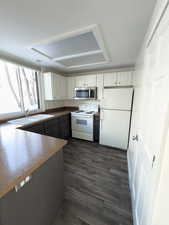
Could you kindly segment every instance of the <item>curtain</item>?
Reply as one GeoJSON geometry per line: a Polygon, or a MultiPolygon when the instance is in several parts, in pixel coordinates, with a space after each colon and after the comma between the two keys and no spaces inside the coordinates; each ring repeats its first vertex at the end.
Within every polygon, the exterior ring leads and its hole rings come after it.
{"type": "Polygon", "coordinates": [[[39,108],[39,96],[38,87],[37,72],[34,70],[26,68],[2,61],[0,61],[0,99],[1,105],[0,110],[0,114],[4,114],[20,112],[24,113],[26,110],[33,111],[38,110],[39,108]]]}

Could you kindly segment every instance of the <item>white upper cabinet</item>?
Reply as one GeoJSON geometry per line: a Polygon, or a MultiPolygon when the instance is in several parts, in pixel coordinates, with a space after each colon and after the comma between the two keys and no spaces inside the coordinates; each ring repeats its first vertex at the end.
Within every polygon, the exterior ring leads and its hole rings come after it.
{"type": "Polygon", "coordinates": [[[51,74],[52,73],[45,73],[44,76],[44,80],[43,78],[44,82],[44,88],[45,96],[45,100],[52,100],[54,95],[53,91],[53,87],[52,83],[53,85],[53,80],[51,74]]]}
{"type": "Polygon", "coordinates": [[[96,87],[96,75],[86,75],[84,76],[79,76],[75,77],[76,81],[75,84],[76,82],[76,86],[77,88],[82,87],[96,87]]]}
{"type": "Polygon", "coordinates": [[[105,87],[110,86],[116,86],[117,84],[117,74],[115,73],[105,73],[104,76],[104,85],[105,87]]]}
{"type": "Polygon", "coordinates": [[[104,76],[104,87],[113,86],[131,86],[133,83],[133,72],[131,71],[127,71],[129,72],[123,72],[109,73],[105,73],[104,76]]]}
{"type": "Polygon", "coordinates": [[[44,76],[45,99],[46,100],[56,100],[73,99],[75,94],[74,89],[80,87],[84,88],[87,87],[97,87],[97,97],[100,101],[103,97],[103,91],[104,87],[113,86],[131,86],[133,82],[133,72],[129,71],[131,72],[117,72],[100,74],[96,75],[96,74],[81,76],[65,77],[58,74],[52,73],[45,73],[44,76]]]}
{"type": "Polygon", "coordinates": [[[97,78],[96,77],[98,76],[94,75],[89,75],[85,76],[85,83],[87,87],[96,87],[96,82],[97,78]]]}
{"type": "Polygon", "coordinates": [[[97,77],[97,98],[98,100],[102,100],[103,96],[103,92],[104,86],[103,84],[104,78],[103,74],[98,74],[97,77]]]}
{"type": "Polygon", "coordinates": [[[132,85],[133,81],[132,83],[133,79],[133,72],[129,71],[131,72],[118,72],[117,75],[117,85],[120,86],[128,86],[132,85]]]}
{"type": "Polygon", "coordinates": [[[77,88],[81,87],[85,87],[85,80],[84,76],[76,76],[75,79],[75,84],[76,88],[79,87],[77,88]]]}
{"type": "Polygon", "coordinates": [[[44,76],[44,86],[45,96],[45,100],[62,100],[66,98],[66,88],[67,90],[66,83],[66,78],[63,76],[57,74],[51,73],[45,73],[44,76]]]}
{"type": "Polygon", "coordinates": [[[76,84],[75,86],[75,77],[68,77],[66,78],[67,84],[67,99],[73,99],[75,95],[75,92],[74,92],[76,84]]]}
{"type": "Polygon", "coordinates": [[[59,76],[58,79],[60,82],[58,82],[60,86],[58,89],[58,92],[56,93],[60,92],[60,99],[63,100],[67,98],[67,88],[66,77],[58,75],[59,76]]]}

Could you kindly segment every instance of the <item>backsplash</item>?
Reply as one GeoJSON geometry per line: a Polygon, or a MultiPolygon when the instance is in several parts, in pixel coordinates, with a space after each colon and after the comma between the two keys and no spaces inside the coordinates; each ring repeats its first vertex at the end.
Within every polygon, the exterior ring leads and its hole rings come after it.
{"type": "Polygon", "coordinates": [[[50,109],[64,107],[64,101],[62,100],[55,100],[53,101],[45,101],[45,109],[50,109]]]}
{"type": "Polygon", "coordinates": [[[100,102],[96,100],[86,100],[88,101],[82,100],[65,100],[64,102],[64,106],[75,107],[79,107],[79,105],[84,104],[98,104],[98,106],[100,102]]]}
{"type": "Polygon", "coordinates": [[[86,100],[88,101],[80,100],[56,100],[52,101],[45,101],[45,109],[50,109],[64,107],[79,107],[79,105],[86,104],[91,105],[89,104],[93,105],[97,105],[95,104],[99,105],[100,103],[100,101],[94,100],[86,100]]]}

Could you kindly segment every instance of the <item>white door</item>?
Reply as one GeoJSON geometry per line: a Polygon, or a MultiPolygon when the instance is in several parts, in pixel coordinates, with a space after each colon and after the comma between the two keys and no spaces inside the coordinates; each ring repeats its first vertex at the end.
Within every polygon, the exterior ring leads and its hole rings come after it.
{"type": "MultiPolygon", "coordinates": [[[[135,156],[134,157],[136,161],[133,167],[133,161],[129,159],[130,164],[132,164],[131,168],[133,169],[131,181],[134,213],[136,224],[141,225],[155,225],[160,223],[151,223],[153,212],[155,198],[158,185],[159,173],[161,165],[161,161],[159,160],[162,156],[164,149],[164,145],[166,137],[166,126],[168,129],[169,107],[169,65],[167,59],[169,54],[168,42],[169,38],[168,19],[166,29],[162,29],[164,33],[161,33],[159,37],[155,37],[146,51],[145,59],[146,63],[145,62],[146,68],[141,69],[144,73],[143,75],[138,73],[139,77],[143,76],[139,90],[138,90],[140,98],[139,103],[133,111],[136,112],[137,116],[133,118],[133,123],[137,123],[137,129],[131,130],[133,136],[138,133],[138,141],[135,142],[133,151],[135,156]]],[[[161,217],[160,221],[166,221],[166,218],[161,217]]],[[[131,150],[129,147],[129,158],[131,150]]]]}
{"type": "Polygon", "coordinates": [[[103,99],[101,103],[101,108],[112,109],[129,110],[131,110],[132,101],[133,89],[131,88],[104,88],[104,95],[103,99]]]}
{"type": "Polygon", "coordinates": [[[104,145],[118,148],[122,149],[127,150],[128,142],[129,129],[130,119],[130,111],[112,110],[101,110],[101,123],[100,140],[100,144],[104,145]]]}
{"type": "Polygon", "coordinates": [[[117,74],[115,73],[105,73],[104,76],[104,87],[115,86],[117,85],[117,74]]]}

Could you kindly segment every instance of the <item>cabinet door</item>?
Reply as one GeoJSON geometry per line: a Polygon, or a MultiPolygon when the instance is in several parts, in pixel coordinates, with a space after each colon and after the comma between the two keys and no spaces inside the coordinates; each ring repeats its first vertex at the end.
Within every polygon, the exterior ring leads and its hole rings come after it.
{"type": "Polygon", "coordinates": [[[86,75],[88,76],[84,76],[85,84],[86,87],[96,87],[96,75],[86,75]]]}
{"type": "Polygon", "coordinates": [[[76,87],[96,87],[96,75],[87,75],[83,76],[80,76],[76,77],[76,87]]]}
{"type": "Polygon", "coordinates": [[[61,85],[60,78],[58,74],[53,74],[53,83],[52,81],[53,94],[54,98],[52,99],[56,100],[60,100],[61,99],[60,86],[61,85]]]}
{"type": "Polygon", "coordinates": [[[118,72],[117,75],[117,85],[120,86],[128,86],[132,85],[132,72],[131,71],[129,72],[118,72]]]}
{"type": "Polygon", "coordinates": [[[115,73],[105,73],[104,76],[104,87],[111,86],[116,86],[117,84],[117,74],[115,73]]]}
{"type": "Polygon", "coordinates": [[[97,98],[98,100],[102,100],[103,96],[103,92],[104,86],[103,81],[104,83],[103,74],[99,74],[98,76],[97,74],[97,98]]]}
{"type": "Polygon", "coordinates": [[[85,87],[85,76],[77,76],[76,78],[75,76],[76,84],[76,88],[83,87],[85,87]]]}
{"type": "Polygon", "coordinates": [[[57,118],[50,120],[46,122],[45,123],[45,127],[46,135],[58,138],[67,139],[70,137],[70,115],[63,115],[65,116],[61,116],[57,118]]]}
{"type": "Polygon", "coordinates": [[[53,74],[53,90],[54,100],[62,100],[66,98],[66,80],[65,80],[66,78],[62,76],[57,74],[53,74]]]}
{"type": "Polygon", "coordinates": [[[52,78],[52,74],[50,73],[45,73],[43,77],[44,79],[44,88],[45,96],[45,100],[53,100],[53,91],[52,82],[53,82],[52,78]]]}
{"type": "Polygon", "coordinates": [[[61,97],[62,100],[66,99],[66,93],[67,87],[66,78],[63,76],[61,76],[59,77],[60,81],[60,89],[59,89],[61,97]]]}
{"type": "Polygon", "coordinates": [[[100,116],[94,116],[94,140],[95,142],[99,142],[100,130],[100,116]]]}
{"type": "Polygon", "coordinates": [[[75,95],[74,91],[75,87],[75,77],[68,77],[66,78],[67,80],[67,98],[69,99],[73,99],[75,95]]]}
{"type": "Polygon", "coordinates": [[[59,119],[60,127],[60,133],[61,131],[60,137],[63,139],[68,139],[70,136],[70,115],[63,115],[65,116],[61,116],[59,119]]]}
{"type": "Polygon", "coordinates": [[[33,125],[26,127],[21,129],[28,131],[40,134],[43,134],[44,136],[45,132],[44,123],[39,124],[33,125]]]}
{"type": "Polygon", "coordinates": [[[46,122],[45,123],[45,129],[46,135],[53,137],[60,138],[61,136],[60,127],[59,118],[55,118],[55,119],[50,120],[46,122]]]}

